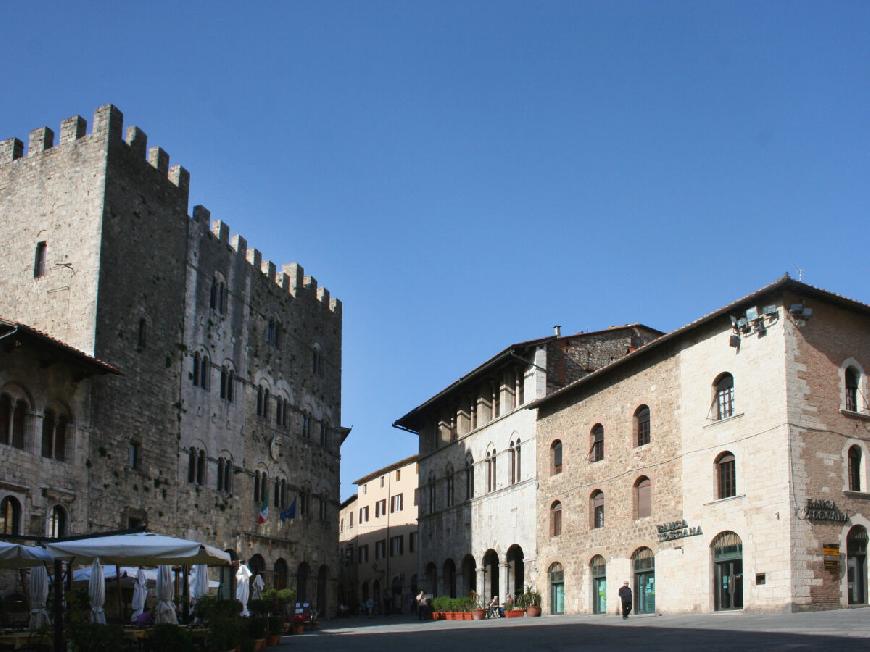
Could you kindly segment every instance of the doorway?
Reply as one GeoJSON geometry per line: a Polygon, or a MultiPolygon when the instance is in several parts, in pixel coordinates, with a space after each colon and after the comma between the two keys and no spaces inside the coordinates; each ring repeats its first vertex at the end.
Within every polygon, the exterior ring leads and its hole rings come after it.
{"type": "Polygon", "coordinates": [[[867,531],[863,526],[855,525],[849,532],[847,536],[847,570],[848,592],[848,604],[867,604],[867,575],[866,552],[868,537],[867,531]]]}

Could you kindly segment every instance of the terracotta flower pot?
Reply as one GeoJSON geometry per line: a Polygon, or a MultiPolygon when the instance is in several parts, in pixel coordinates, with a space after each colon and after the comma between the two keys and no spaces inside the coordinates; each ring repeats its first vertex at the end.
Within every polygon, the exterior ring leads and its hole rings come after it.
{"type": "Polygon", "coordinates": [[[525,611],[521,609],[509,609],[511,610],[506,610],[505,614],[507,618],[516,618],[525,616],[525,611]]]}
{"type": "Polygon", "coordinates": [[[281,640],[281,636],[276,634],[270,634],[267,639],[267,645],[271,647],[271,646],[275,646],[279,645],[281,640]]]}
{"type": "Polygon", "coordinates": [[[526,615],[530,617],[540,617],[541,613],[541,608],[538,606],[529,606],[526,611],[526,615]]]}
{"type": "Polygon", "coordinates": [[[295,634],[303,634],[304,632],[304,625],[301,623],[294,623],[292,626],[292,633],[295,634]]]}
{"type": "Polygon", "coordinates": [[[260,639],[255,639],[254,644],[254,648],[255,652],[260,652],[266,648],[266,638],[260,639]]]}
{"type": "Polygon", "coordinates": [[[472,620],[480,620],[484,619],[485,613],[485,609],[474,609],[470,614],[472,620]]]}

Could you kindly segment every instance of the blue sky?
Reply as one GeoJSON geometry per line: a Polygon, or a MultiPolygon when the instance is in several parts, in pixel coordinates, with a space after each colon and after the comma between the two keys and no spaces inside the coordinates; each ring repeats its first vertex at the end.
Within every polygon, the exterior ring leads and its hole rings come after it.
{"type": "Polygon", "coordinates": [[[112,103],[191,172],[191,204],[202,203],[276,263],[296,260],[344,302],[343,423],[354,429],[342,452],[342,498],[354,491],[353,479],[416,450],[416,438],[390,427],[393,420],[512,341],[547,335],[558,322],[565,333],[639,321],[667,331],[801,266],[805,281],[869,302],[870,114],[870,4],[863,2],[433,2],[176,2],[2,3],[0,18],[6,27],[0,136],[25,138],[30,129],[112,103]]]}

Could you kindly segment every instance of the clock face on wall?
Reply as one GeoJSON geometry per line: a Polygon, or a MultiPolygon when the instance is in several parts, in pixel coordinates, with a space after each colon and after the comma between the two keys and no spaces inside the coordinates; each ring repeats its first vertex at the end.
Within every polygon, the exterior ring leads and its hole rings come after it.
{"type": "Polygon", "coordinates": [[[277,437],[273,436],[270,443],[270,454],[273,460],[278,461],[280,454],[280,445],[277,437]]]}

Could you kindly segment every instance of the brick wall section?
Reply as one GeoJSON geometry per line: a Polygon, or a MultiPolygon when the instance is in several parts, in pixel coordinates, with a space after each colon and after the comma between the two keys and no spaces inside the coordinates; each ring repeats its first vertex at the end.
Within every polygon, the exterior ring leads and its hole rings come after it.
{"type": "MultiPolygon", "coordinates": [[[[867,468],[870,449],[870,419],[865,398],[859,396],[859,414],[844,412],[845,379],[843,369],[849,360],[865,372],[870,368],[870,318],[811,298],[790,293],[785,304],[802,303],[812,308],[814,315],[806,320],[788,319],[789,385],[788,404],[792,446],[793,487],[796,516],[792,526],[795,606],[800,609],[847,606],[846,538],[850,528],[857,524],[869,529],[867,468]],[[804,518],[803,508],[807,499],[831,500],[851,518],[848,523],[812,522],[804,518]],[[848,449],[854,445],[860,446],[863,454],[862,492],[848,492],[848,449]],[[840,545],[841,563],[838,570],[825,570],[821,547],[826,544],[840,545]]],[[[862,390],[866,398],[866,377],[862,390]]]]}
{"type": "Polygon", "coordinates": [[[565,608],[568,613],[592,612],[592,583],[589,563],[594,555],[602,555],[608,563],[608,606],[615,607],[615,592],[623,579],[629,579],[626,561],[637,547],[645,545],[658,554],[655,524],[682,518],[682,491],[679,456],[678,418],[680,406],[678,389],[673,381],[677,376],[676,357],[660,356],[646,366],[633,366],[599,383],[591,384],[559,401],[540,410],[538,426],[538,516],[537,521],[539,569],[545,611],[551,609],[547,573],[554,563],[561,563],[565,574],[565,608]],[[642,475],[652,481],[653,511],[650,517],[635,519],[633,483],[642,475]],[[636,447],[634,413],[641,404],[646,404],[651,410],[651,443],[636,447]],[[591,528],[590,495],[596,490],[603,490],[605,498],[605,528],[591,528]],[[590,432],[594,424],[604,425],[604,460],[590,462],[590,432]],[[551,537],[550,508],[555,500],[562,504],[562,535],[551,537]],[[550,448],[554,440],[561,440],[563,448],[563,472],[552,474],[550,448]]]}

